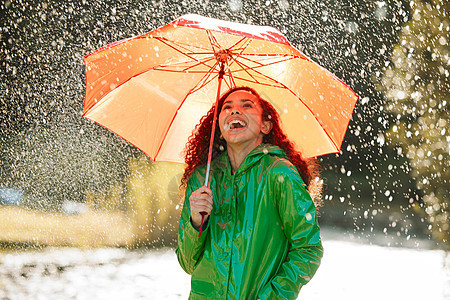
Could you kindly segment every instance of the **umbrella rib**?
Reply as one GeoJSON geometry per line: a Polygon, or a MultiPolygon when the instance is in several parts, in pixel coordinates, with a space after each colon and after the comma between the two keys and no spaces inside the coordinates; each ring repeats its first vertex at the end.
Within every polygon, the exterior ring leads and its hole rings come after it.
{"type": "MultiPolygon", "coordinates": [[[[173,46],[168,43],[165,42],[167,41],[160,39],[162,38],[156,38],[160,41],[168,46],[172,48],[183,55],[184,55],[191,59],[200,63],[200,64],[204,64],[204,65],[209,68],[211,67],[201,62],[197,59],[185,53],[173,46]]],[[[171,40],[166,40],[169,41],[171,40]]]]}
{"type": "MultiPolygon", "coordinates": [[[[253,60],[248,58],[243,55],[242,55],[238,57],[243,58],[241,59],[245,60],[256,64],[260,66],[252,67],[248,67],[251,69],[253,69],[268,66],[284,62],[298,58],[294,56],[284,57],[285,58],[277,61],[273,61],[265,64],[259,61],[253,60]]],[[[284,56],[279,56],[282,57],[284,56]]]]}
{"type": "Polygon", "coordinates": [[[229,77],[230,82],[227,82],[225,79],[224,81],[228,88],[229,89],[230,89],[237,86],[236,85],[236,84],[233,77],[229,77]]]}
{"type": "MultiPolygon", "coordinates": [[[[253,77],[253,79],[255,83],[259,83],[259,81],[249,72],[247,71],[251,69],[253,69],[248,66],[238,61],[233,57],[232,58],[234,62],[235,60],[236,64],[238,64],[241,68],[241,70],[246,72],[252,79],[253,77]],[[243,66],[247,67],[245,68],[241,67],[243,66]]],[[[265,76],[270,79],[272,78],[265,76]]],[[[257,72],[257,73],[261,74],[258,72],[257,72]]]]}
{"type": "MultiPolygon", "coordinates": [[[[262,73],[255,71],[256,69],[273,65],[278,63],[282,63],[293,59],[295,58],[290,58],[288,59],[282,60],[266,64],[259,64],[259,66],[251,67],[245,64],[241,61],[242,62],[237,62],[241,67],[241,69],[237,69],[232,71],[233,72],[246,71],[247,69],[249,70],[253,70],[259,74],[269,79],[273,79],[272,78],[267,76],[262,73]],[[245,67],[242,67],[243,66],[245,67]]],[[[258,62],[250,60],[248,60],[257,64],[258,64],[258,62]]]]}
{"type": "MultiPolygon", "coordinates": [[[[160,41],[171,48],[182,54],[195,61],[199,61],[190,55],[190,53],[195,54],[195,52],[183,52],[179,49],[172,45],[166,42],[171,40],[167,40],[157,39],[160,41]]],[[[176,46],[177,44],[172,41],[176,46]]],[[[212,53],[207,53],[210,54],[214,54],[212,53]]]]}
{"type": "Polygon", "coordinates": [[[191,71],[187,72],[176,70],[160,69],[149,69],[152,70],[160,71],[164,72],[179,73],[199,74],[207,74],[207,72],[203,71],[191,71]]]}
{"type": "MultiPolygon", "coordinates": [[[[152,69],[156,70],[165,71],[165,70],[170,71],[183,72],[188,69],[197,66],[201,65],[203,64],[199,62],[193,65],[190,65],[191,61],[182,61],[184,62],[179,62],[171,64],[161,64],[151,68],[152,69]],[[174,68],[183,68],[184,66],[184,69],[179,70],[169,69],[167,69],[171,67],[174,68]]],[[[205,62],[209,61],[207,60],[203,61],[205,62]]]]}
{"type": "MultiPolygon", "coordinates": [[[[229,68],[233,63],[233,60],[235,60],[234,56],[242,56],[242,52],[247,48],[252,40],[244,37],[235,44],[231,47],[230,46],[230,50],[232,49],[235,50],[239,50],[235,52],[233,51],[229,51],[231,52],[230,58],[232,58],[232,62],[229,64],[229,68]],[[233,47],[240,43],[241,42],[242,42],[245,41],[246,43],[243,47],[235,49],[233,49],[233,47]]],[[[230,67],[229,69],[231,70],[230,67]]]]}
{"type": "MultiPolygon", "coordinates": [[[[175,67],[178,65],[189,63],[191,61],[186,61],[177,63],[172,65],[160,65],[152,68],[153,70],[173,72],[185,72],[195,67],[202,65],[206,65],[210,70],[214,66],[209,66],[205,63],[216,59],[213,57],[207,57],[201,61],[197,60],[198,62],[197,64],[191,65],[181,70],[171,70],[165,68],[171,67],[175,67]]],[[[231,70],[230,68],[228,72],[229,74],[247,70],[253,70],[257,68],[268,66],[279,63],[285,62],[289,60],[295,59],[297,57],[290,57],[283,60],[272,62],[267,64],[263,64],[260,62],[256,61],[240,56],[241,58],[259,65],[255,67],[250,67],[242,62],[240,63],[241,69],[231,70]]],[[[205,73],[205,71],[192,71],[189,73],[205,73]]]]}
{"type": "MultiPolygon", "coordinates": [[[[244,64],[247,68],[251,69],[255,69],[261,67],[269,66],[275,64],[285,62],[297,58],[305,60],[309,62],[311,61],[306,58],[303,58],[298,56],[286,54],[287,55],[269,54],[239,54],[238,56],[243,59],[256,64],[260,66],[250,67],[244,64]],[[285,57],[285,59],[265,64],[259,61],[250,59],[251,58],[245,57],[248,56],[261,56],[268,57],[269,60],[273,57],[285,57]]],[[[244,69],[240,70],[235,70],[232,72],[236,72],[244,70],[244,69]]]]}
{"type": "Polygon", "coordinates": [[[285,54],[267,53],[244,53],[246,54],[242,54],[242,56],[254,56],[259,57],[257,56],[271,57],[275,57],[288,56],[293,58],[297,58],[309,61],[310,62],[312,61],[306,57],[298,56],[299,55],[285,54]]]}
{"type": "MultiPolygon", "coordinates": [[[[251,39],[247,37],[242,37],[242,38],[235,43],[235,44],[228,48],[230,52],[230,56],[228,57],[233,57],[234,54],[235,56],[235,51],[233,50],[239,50],[236,52],[239,57],[242,53],[248,46],[252,40],[253,39],[251,39]],[[240,48],[233,48],[243,42],[246,44],[240,46],[240,48]]],[[[216,38],[209,29],[208,31],[207,29],[207,35],[209,39],[215,55],[216,53],[215,47],[218,49],[222,49],[216,38]]]]}
{"type": "MultiPolygon", "coordinates": [[[[199,49],[206,51],[210,50],[210,49],[203,47],[198,46],[190,44],[183,43],[171,40],[164,37],[154,37],[155,39],[160,41],[162,42],[164,41],[169,42],[185,50],[190,51],[192,51],[188,49],[196,48],[199,49]]],[[[163,42],[166,44],[168,43],[163,42]]],[[[194,53],[196,53],[195,51],[194,53]]]]}
{"type": "MultiPolygon", "coordinates": [[[[284,88],[288,88],[287,87],[277,80],[262,73],[258,71],[256,67],[254,68],[252,68],[248,66],[242,62],[235,60],[237,64],[241,66],[241,67],[244,66],[247,68],[242,68],[242,70],[246,72],[249,76],[253,78],[255,83],[259,84],[263,84],[263,83],[257,80],[254,76],[250,74],[247,70],[252,70],[256,73],[260,75],[261,77],[278,84],[280,84],[278,85],[284,88]]],[[[251,82],[252,81],[246,80],[247,81],[251,82]]],[[[269,85],[267,84],[266,84],[264,85],[269,85]]]]}
{"type": "Polygon", "coordinates": [[[247,37],[244,37],[238,41],[228,49],[231,50],[239,50],[243,49],[242,50],[240,53],[246,49],[252,40],[253,39],[251,39],[247,37]],[[248,44],[244,45],[243,44],[243,48],[233,48],[238,45],[240,43],[245,41],[248,44]]]}
{"type": "Polygon", "coordinates": [[[215,48],[217,48],[217,50],[221,50],[222,48],[215,37],[210,30],[206,30],[207,35],[210,42],[211,47],[212,45],[212,49],[214,53],[215,55],[217,52],[215,48]]]}
{"type": "MultiPolygon", "coordinates": [[[[257,68],[273,65],[275,64],[284,62],[298,58],[298,59],[302,59],[307,61],[310,62],[309,60],[298,56],[288,55],[280,55],[264,54],[260,55],[246,54],[242,54],[238,57],[243,59],[241,60],[245,60],[253,63],[258,65],[259,66],[251,67],[248,66],[242,62],[241,63],[249,69],[253,70],[257,68]],[[284,59],[264,64],[261,61],[253,60],[245,56],[262,56],[267,57],[265,56],[271,57],[267,59],[270,59],[274,57],[285,57],[284,59]]],[[[244,68],[232,71],[233,72],[245,71],[245,69],[244,68]]]]}
{"type": "MultiPolygon", "coordinates": [[[[227,73],[228,73],[227,75],[230,81],[230,84],[228,84],[226,80],[223,81],[225,81],[225,82],[229,88],[237,86],[236,85],[236,84],[234,80],[234,75],[233,77],[232,72],[230,68],[228,68],[227,73]]],[[[225,79],[225,76],[224,78],[225,79]]]]}
{"type": "Polygon", "coordinates": [[[272,87],[285,88],[284,86],[279,86],[275,84],[270,83],[266,83],[255,81],[257,80],[252,81],[252,80],[240,77],[234,77],[239,80],[244,81],[251,83],[257,84],[259,85],[272,87]]]}
{"type": "Polygon", "coordinates": [[[201,86],[196,86],[195,89],[191,90],[189,94],[193,93],[199,90],[214,80],[219,76],[217,75],[215,75],[215,76],[211,78],[207,81],[203,81],[205,82],[200,85],[201,86]]]}
{"type": "MultiPolygon", "coordinates": [[[[211,46],[212,46],[214,53],[217,53],[215,49],[214,50],[215,46],[217,49],[222,49],[222,48],[216,38],[210,30],[206,30],[208,38],[209,38],[211,46]]],[[[248,46],[252,39],[251,39],[247,37],[242,37],[242,38],[235,43],[235,44],[228,48],[228,50],[241,50],[241,48],[233,48],[235,47],[239,44],[244,41],[247,41],[247,45],[245,45],[240,53],[245,50],[248,46]]]]}
{"type": "Polygon", "coordinates": [[[195,92],[199,90],[205,86],[207,85],[218,77],[218,73],[212,77],[208,79],[209,75],[214,74],[214,72],[209,72],[205,74],[205,75],[196,85],[189,93],[190,94],[195,92]],[[202,83],[201,84],[201,85],[198,84],[202,83]]]}
{"type": "Polygon", "coordinates": [[[232,71],[233,72],[244,71],[258,83],[258,81],[246,70],[249,69],[254,70],[255,68],[272,65],[278,63],[284,62],[295,58],[294,56],[284,55],[276,55],[278,54],[272,55],[268,54],[268,55],[264,54],[256,55],[259,56],[268,56],[273,57],[271,56],[278,57],[289,56],[289,58],[279,61],[273,62],[268,64],[264,64],[255,60],[251,60],[251,59],[244,56],[248,56],[246,55],[253,56],[250,54],[242,54],[242,52],[246,50],[250,43],[251,43],[252,39],[245,37],[244,37],[236,43],[231,48],[230,46],[230,51],[233,47],[237,46],[240,42],[245,41],[246,44],[239,46],[242,48],[233,49],[236,50],[240,50],[236,54],[232,53],[233,55],[230,56],[234,62],[236,62],[241,68],[241,70],[238,70],[230,71],[230,76],[232,71]],[[234,56],[241,57],[241,58],[259,65],[258,67],[250,67],[243,63],[242,61],[240,64],[234,56]],[[247,68],[243,68],[242,66],[243,65],[247,68]]]}
{"type": "MultiPolygon", "coordinates": [[[[218,65],[218,61],[210,70],[212,71],[207,72],[203,78],[187,93],[186,94],[184,98],[180,103],[176,112],[172,118],[168,127],[169,129],[172,125],[178,113],[179,109],[184,103],[186,101],[187,97],[207,84],[207,83],[199,87],[198,87],[201,82],[207,77],[211,74],[213,74],[212,70],[218,65]]],[[[168,130],[167,130],[164,135],[160,144],[157,151],[156,150],[155,159],[159,154],[161,149],[168,134],[168,130]]],[[[218,75],[218,73],[215,77],[208,81],[208,83],[215,79],[218,75]]]]}
{"type": "Polygon", "coordinates": [[[264,63],[260,61],[254,60],[247,57],[244,56],[246,55],[241,55],[240,58],[252,62],[261,66],[265,66],[272,65],[278,63],[287,61],[292,60],[298,58],[294,56],[272,56],[269,58],[267,58],[267,60],[271,60],[275,57],[279,57],[280,59],[281,60],[271,62],[269,63],[264,63]]]}
{"type": "MultiPolygon", "coordinates": [[[[216,59],[213,57],[207,57],[202,60],[198,60],[196,64],[190,65],[181,70],[176,70],[164,69],[166,68],[173,67],[177,67],[177,65],[180,65],[185,64],[191,62],[189,61],[185,61],[177,63],[175,63],[172,65],[160,65],[152,68],[152,69],[160,71],[183,72],[181,73],[186,72],[191,69],[198,66],[202,65],[206,65],[209,68],[213,68],[205,63],[216,59]]],[[[206,73],[203,71],[192,71],[194,72],[189,72],[192,73],[206,73]]]]}
{"type": "Polygon", "coordinates": [[[217,78],[218,75],[218,73],[216,73],[217,75],[212,77],[211,79],[207,79],[209,78],[211,74],[214,74],[215,69],[218,64],[217,60],[216,62],[205,74],[197,83],[189,92],[187,95],[191,94],[195,92],[205,86],[210,82],[216,78],[217,78]]]}

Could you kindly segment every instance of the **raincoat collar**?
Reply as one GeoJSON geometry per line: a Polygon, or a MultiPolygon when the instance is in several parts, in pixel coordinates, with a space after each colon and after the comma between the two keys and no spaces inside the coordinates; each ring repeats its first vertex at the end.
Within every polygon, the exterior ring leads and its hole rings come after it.
{"type": "MultiPolygon", "coordinates": [[[[241,165],[235,173],[235,176],[244,172],[251,167],[260,160],[263,156],[268,155],[276,156],[287,159],[287,157],[285,153],[280,147],[269,144],[260,144],[254,149],[250,152],[244,160],[241,165]]],[[[225,151],[213,162],[212,166],[216,171],[221,170],[224,172],[229,173],[228,175],[232,175],[231,172],[231,166],[227,151],[225,151]]]]}

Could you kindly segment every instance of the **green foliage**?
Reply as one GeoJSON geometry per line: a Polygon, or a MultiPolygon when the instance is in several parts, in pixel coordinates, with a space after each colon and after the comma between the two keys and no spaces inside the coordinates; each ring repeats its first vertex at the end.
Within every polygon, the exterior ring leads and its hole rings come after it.
{"type": "Polygon", "coordinates": [[[450,2],[434,0],[425,2],[411,2],[410,20],[403,27],[399,37],[399,43],[392,49],[392,61],[384,70],[384,74],[379,88],[384,91],[387,101],[385,108],[389,112],[393,114],[396,120],[387,133],[388,138],[392,143],[401,145],[412,166],[412,176],[416,180],[418,188],[422,190],[424,194],[422,206],[432,227],[431,230],[434,236],[445,243],[449,244],[449,200],[448,185],[450,177],[449,166],[449,157],[450,145],[448,112],[450,97],[449,65],[450,61],[449,34],[450,21],[449,14],[450,2]]]}

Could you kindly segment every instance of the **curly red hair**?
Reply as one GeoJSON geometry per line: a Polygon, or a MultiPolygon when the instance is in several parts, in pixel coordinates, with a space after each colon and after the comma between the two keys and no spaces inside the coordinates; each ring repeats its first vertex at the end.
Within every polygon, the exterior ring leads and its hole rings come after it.
{"type": "MultiPolygon", "coordinates": [[[[273,106],[267,101],[261,98],[259,94],[253,89],[249,87],[236,87],[229,90],[220,97],[218,104],[218,112],[222,111],[222,107],[225,100],[231,93],[240,90],[248,91],[257,97],[263,110],[263,120],[272,122],[272,129],[263,139],[263,143],[266,143],[278,146],[283,149],[290,161],[295,166],[306,185],[316,206],[321,204],[322,181],[319,177],[320,170],[318,165],[314,159],[305,160],[299,151],[295,150],[294,144],[287,137],[281,128],[279,115],[273,106]]],[[[185,149],[185,157],[186,167],[181,182],[181,186],[185,187],[190,176],[196,168],[207,164],[209,145],[214,113],[214,104],[206,115],[200,120],[189,139],[185,149]]],[[[212,153],[212,161],[227,149],[226,141],[220,138],[220,128],[216,120],[215,132],[212,153]]]]}

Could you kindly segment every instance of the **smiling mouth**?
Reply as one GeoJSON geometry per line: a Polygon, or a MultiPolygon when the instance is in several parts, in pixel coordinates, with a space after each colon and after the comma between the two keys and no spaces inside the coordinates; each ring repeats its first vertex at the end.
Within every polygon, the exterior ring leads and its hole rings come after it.
{"type": "Polygon", "coordinates": [[[246,127],[247,125],[244,121],[240,120],[233,120],[231,121],[225,125],[225,129],[238,129],[246,127]]]}

